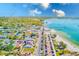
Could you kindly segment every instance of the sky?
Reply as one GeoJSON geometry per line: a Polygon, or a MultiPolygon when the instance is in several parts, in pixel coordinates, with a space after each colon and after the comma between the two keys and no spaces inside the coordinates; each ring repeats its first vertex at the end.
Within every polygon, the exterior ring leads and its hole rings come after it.
{"type": "Polygon", "coordinates": [[[14,16],[12,17],[17,16],[55,16],[59,17],[72,16],[72,17],[75,16],[73,17],[77,16],[78,18],[79,14],[79,4],[77,3],[69,3],[71,4],[67,3],[0,3],[0,16],[14,16]]]}

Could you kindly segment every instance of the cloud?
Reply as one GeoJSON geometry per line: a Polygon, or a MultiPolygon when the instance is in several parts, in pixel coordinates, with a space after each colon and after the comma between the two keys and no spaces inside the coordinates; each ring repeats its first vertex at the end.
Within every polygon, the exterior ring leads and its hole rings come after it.
{"type": "Polygon", "coordinates": [[[48,8],[49,7],[49,3],[41,3],[41,6],[45,7],[43,8],[48,8]]]}
{"type": "Polygon", "coordinates": [[[58,17],[62,17],[65,16],[65,12],[61,10],[52,9],[54,10],[52,10],[58,17]]]}
{"type": "Polygon", "coordinates": [[[37,9],[33,9],[35,10],[31,10],[30,13],[32,16],[39,15],[42,13],[42,12],[37,9]]]}

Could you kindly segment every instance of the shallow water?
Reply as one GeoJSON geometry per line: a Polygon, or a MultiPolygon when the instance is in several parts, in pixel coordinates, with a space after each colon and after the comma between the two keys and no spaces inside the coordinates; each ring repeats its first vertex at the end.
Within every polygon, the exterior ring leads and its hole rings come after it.
{"type": "Polygon", "coordinates": [[[69,35],[68,37],[71,38],[69,39],[77,43],[78,46],[79,44],[79,19],[74,19],[68,18],[70,19],[49,19],[44,21],[46,24],[50,29],[54,29],[58,31],[61,31],[69,35]]]}

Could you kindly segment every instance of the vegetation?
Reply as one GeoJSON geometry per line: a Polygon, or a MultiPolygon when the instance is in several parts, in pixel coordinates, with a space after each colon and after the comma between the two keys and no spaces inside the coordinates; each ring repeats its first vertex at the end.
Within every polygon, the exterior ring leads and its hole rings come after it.
{"type": "Polygon", "coordinates": [[[41,26],[42,24],[41,20],[43,19],[41,18],[42,19],[38,18],[34,18],[24,17],[10,17],[12,18],[8,17],[0,17],[0,26],[4,26],[4,28],[7,28],[8,26],[13,28],[13,27],[17,26],[16,25],[20,27],[24,25],[37,25],[41,26]]]}
{"type": "MultiPolygon", "coordinates": [[[[41,21],[45,18],[35,17],[0,17],[0,36],[1,34],[0,43],[0,55],[7,55],[5,56],[12,55],[17,55],[21,54],[22,51],[27,52],[25,53],[29,52],[33,54],[34,51],[36,47],[36,45],[35,45],[37,41],[37,34],[39,33],[35,33],[35,32],[29,35],[28,35],[27,31],[28,32],[27,30],[29,30],[33,28],[34,29],[36,29],[31,26],[36,26],[34,27],[38,26],[37,29],[37,30],[41,28],[38,28],[43,25],[43,21],[41,21]],[[25,36],[26,37],[29,36],[33,41],[34,39],[34,44],[32,48],[25,48],[22,46],[19,45],[23,43],[21,43],[20,44],[16,43],[17,40],[21,41],[20,40],[24,41],[25,40],[25,36]],[[32,39],[32,36],[36,36],[34,37],[32,39]],[[19,48],[15,48],[18,46],[19,46],[19,48]],[[7,38],[9,41],[6,41],[7,38]],[[19,32],[19,36],[18,34],[19,32]]],[[[27,37],[26,39],[28,39],[27,37]]]]}

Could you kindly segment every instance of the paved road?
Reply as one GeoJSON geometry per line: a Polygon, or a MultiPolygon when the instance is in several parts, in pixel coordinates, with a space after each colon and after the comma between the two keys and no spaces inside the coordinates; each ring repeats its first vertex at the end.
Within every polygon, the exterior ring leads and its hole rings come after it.
{"type": "Polygon", "coordinates": [[[45,44],[46,42],[45,41],[47,40],[43,39],[43,45],[44,55],[44,57],[46,53],[45,50],[45,44]]]}
{"type": "Polygon", "coordinates": [[[45,32],[47,36],[45,37],[47,37],[46,40],[47,44],[46,42],[47,48],[47,52],[48,56],[56,56],[56,53],[53,42],[49,31],[47,31],[45,32]],[[53,52],[53,53],[52,54],[52,52],[53,52]]]}
{"type": "Polygon", "coordinates": [[[53,52],[55,53],[53,53],[56,57],[56,53],[53,42],[50,34],[49,33],[49,38],[51,43],[52,49],[53,47],[53,52]]]}
{"type": "Polygon", "coordinates": [[[48,35],[48,33],[46,33],[47,37],[46,35],[47,38],[46,39],[47,51],[47,55],[50,56],[52,55],[51,50],[50,43],[48,35]]]}
{"type": "Polygon", "coordinates": [[[37,48],[35,51],[35,55],[37,56],[41,56],[41,49],[42,47],[44,51],[44,55],[51,56],[53,55],[56,56],[56,53],[53,42],[49,31],[45,31],[44,29],[44,32],[42,27],[41,30],[38,30],[38,37],[39,35],[38,39],[37,44],[36,42],[37,48]],[[42,36],[42,32],[47,35],[45,40],[44,38],[43,40],[42,36]],[[47,47],[46,49],[45,45],[43,47],[42,44],[44,44],[45,43],[47,47]],[[48,51],[46,53],[45,49],[46,50],[48,51]],[[43,41],[43,42],[40,41],[44,40],[43,41]],[[52,53],[53,50],[54,53],[52,53]],[[52,50],[51,48],[52,45],[52,50]],[[46,40],[46,44],[45,42],[46,40]]]}
{"type": "Polygon", "coordinates": [[[38,40],[36,46],[37,44],[37,47],[35,51],[35,55],[37,56],[41,56],[40,51],[41,53],[41,47],[42,35],[42,27],[39,31],[38,29],[38,40]]]}

